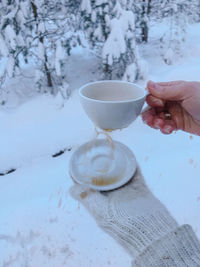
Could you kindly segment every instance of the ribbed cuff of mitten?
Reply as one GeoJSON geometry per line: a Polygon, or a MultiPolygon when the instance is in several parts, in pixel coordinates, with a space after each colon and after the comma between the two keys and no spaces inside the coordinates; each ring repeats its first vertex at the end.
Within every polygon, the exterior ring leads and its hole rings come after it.
{"type": "Polygon", "coordinates": [[[184,225],[180,227],[166,235],[160,239],[154,242],[143,251],[136,259],[133,263],[134,267],[177,267],[200,267],[200,243],[194,233],[190,225],[184,225]]]}

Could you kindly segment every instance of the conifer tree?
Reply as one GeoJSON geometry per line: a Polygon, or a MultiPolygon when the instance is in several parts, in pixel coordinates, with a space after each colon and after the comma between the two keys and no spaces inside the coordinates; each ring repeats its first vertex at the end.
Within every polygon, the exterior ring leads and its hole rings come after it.
{"type": "Polygon", "coordinates": [[[118,79],[122,78],[126,79],[130,79],[130,75],[125,75],[127,66],[132,65],[132,70],[135,69],[131,76],[131,80],[134,81],[143,76],[139,74],[140,70],[138,62],[139,56],[135,38],[135,16],[128,6],[129,2],[123,2],[116,0],[82,0],[81,5],[81,10],[83,18],[83,26],[91,46],[100,50],[104,75],[104,78],[113,79],[117,78],[118,79]]]}
{"type": "Polygon", "coordinates": [[[186,0],[185,0],[181,2],[174,0],[169,0],[168,3],[165,7],[163,11],[167,17],[168,21],[169,29],[163,36],[160,40],[161,42],[162,55],[164,60],[166,64],[173,64],[178,58],[182,56],[183,50],[183,44],[184,44],[187,31],[187,24],[188,20],[187,17],[188,4],[186,0]]]}

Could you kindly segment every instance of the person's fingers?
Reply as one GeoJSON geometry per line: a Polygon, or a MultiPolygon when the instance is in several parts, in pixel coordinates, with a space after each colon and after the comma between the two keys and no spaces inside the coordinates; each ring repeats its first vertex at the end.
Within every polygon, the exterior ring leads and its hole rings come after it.
{"type": "Polygon", "coordinates": [[[150,126],[153,125],[153,121],[156,114],[155,109],[151,108],[150,109],[146,111],[142,114],[142,118],[144,122],[150,126]]]}
{"type": "Polygon", "coordinates": [[[153,107],[146,111],[142,114],[142,118],[145,123],[152,128],[156,129],[160,129],[160,131],[164,134],[169,134],[176,130],[181,130],[200,135],[199,124],[195,121],[194,121],[189,113],[182,108],[181,104],[171,101],[166,101],[165,107],[153,107]]]}
{"type": "Polygon", "coordinates": [[[179,81],[168,83],[160,84],[162,83],[156,83],[152,81],[149,81],[147,84],[147,88],[151,95],[152,95],[157,98],[165,100],[176,101],[180,101],[184,100],[187,96],[188,87],[188,83],[186,82],[179,81]]]}
{"type": "Polygon", "coordinates": [[[161,99],[157,98],[154,96],[150,94],[146,96],[146,101],[149,106],[156,107],[164,107],[165,103],[165,101],[161,99]]]}
{"type": "Polygon", "coordinates": [[[165,82],[158,82],[156,83],[162,86],[171,86],[178,85],[184,82],[185,81],[179,80],[175,81],[165,82]]]}
{"type": "Polygon", "coordinates": [[[164,134],[171,134],[175,129],[170,125],[166,125],[161,129],[159,130],[164,134]]]}
{"type": "Polygon", "coordinates": [[[162,133],[166,134],[170,134],[171,133],[175,130],[177,129],[176,121],[172,118],[173,119],[168,119],[163,111],[161,112],[157,112],[155,108],[151,108],[142,114],[143,121],[149,126],[152,128],[156,129],[160,129],[162,133]]]}
{"type": "Polygon", "coordinates": [[[159,129],[163,127],[165,123],[164,119],[159,118],[161,117],[155,116],[153,120],[152,126],[154,127],[152,128],[159,129]]]}
{"type": "Polygon", "coordinates": [[[150,109],[146,111],[142,114],[142,118],[144,122],[145,123],[149,126],[156,129],[160,129],[164,124],[165,119],[166,121],[166,114],[164,113],[162,107],[160,112],[159,109],[160,108],[150,108],[150,109]]]}
{"type": "Polygon", "coordinates": [[[165,120],[166,120],[166,113],[164,112],[160,112],[158,115],[159,118],[165,120]]]}
{"type": "Polygon", "coordinates": [[[160,128],[160,131],[164,134],[170,134],[174,131],[177,130],[176,124],[174,120],[165,120],[163,127],[160,128]]]}
{"type": "Polygon", "coordinates": [[[184,120],[185,120],[184,116],[184,112],[182,107],[179,104],[172,102],[168,104],[168,108],[169,112],[173,118],[174,122],[175,121],[177,129],[179,129],[184,130],[185,126],[184,124],[185,124],[184,120]]]}

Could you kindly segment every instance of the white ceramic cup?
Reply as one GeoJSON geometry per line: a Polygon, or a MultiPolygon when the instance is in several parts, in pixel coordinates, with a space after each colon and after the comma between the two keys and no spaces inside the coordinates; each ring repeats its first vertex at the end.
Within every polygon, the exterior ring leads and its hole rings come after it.
{"type": "Polygon", "coordinates": [[[126,127],[132,123],[138,116],[141,112],[145,99],[145,90],[141,87],[133,83],[122,81],[118,81],[107,80],[103,81],[100,81],[89,83],[83,86],[79,90],[79,92],[81,103],[88,117],[92,120],[95,125],[102,129],[106,130],[110,130],[121,129],[126,127]]]}

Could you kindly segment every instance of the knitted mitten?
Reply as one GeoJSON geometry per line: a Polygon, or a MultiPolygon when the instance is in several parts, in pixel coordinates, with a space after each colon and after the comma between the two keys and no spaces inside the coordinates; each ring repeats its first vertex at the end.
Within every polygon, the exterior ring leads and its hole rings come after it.
{"type": "Polygon", "coordinates": [[[88,187],[82,185],[76,184],[71,188],[71,195],[82,203],[95,219],[97,223],[100,227],[114,238],[134,257],[135,257],[141,253],[154,242],[160,239],[177,228],[178,225],[161,202],[153,195],[146,185],[139,168],[137,168],[137,171],[134,177],[128,184],[121,188],[110,192],[97,192],[88,188],[88,187]]]}
{"type": "Polygon", "coordinates": [[[159,239],[155,241],[142,252],[135,260],[132,265],[134,267],[200,267],[200,244],[192,229],[190,225],[182,225],[170,233],[167,234],[159,239]]]}

